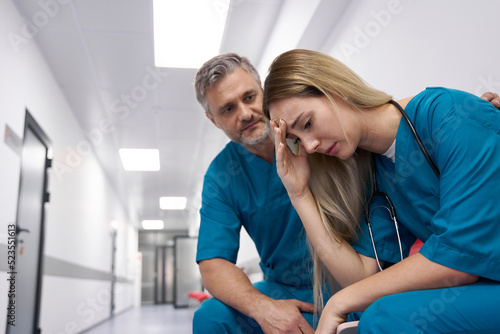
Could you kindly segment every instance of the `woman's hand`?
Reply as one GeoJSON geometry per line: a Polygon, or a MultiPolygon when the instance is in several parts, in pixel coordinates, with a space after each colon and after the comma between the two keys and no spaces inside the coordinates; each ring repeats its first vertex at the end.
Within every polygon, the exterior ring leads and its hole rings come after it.
{"type": "Polygon", "coordinates": [[[335,296],[328,301],[321,315],[319,323],[315,333],[320,334],[335,334],[338,326],[346,321],[347,315],[339,309],[336,300],[335,302],[335,296]]]}
{"type": "Polygon", "coordinates": [[[295,155],[288,146],[286,142],[286,124],[282,119],[279,122],[271,121],[271,126],[274,130],[274,135],[276,158],[277,171],[288,193],[290,198],[300,198],[305,194],[308,189],[308,182],[310,174],[309,164],[307,158],[307,153],[304,148],[300,145],[298,155],[295,155]]]}

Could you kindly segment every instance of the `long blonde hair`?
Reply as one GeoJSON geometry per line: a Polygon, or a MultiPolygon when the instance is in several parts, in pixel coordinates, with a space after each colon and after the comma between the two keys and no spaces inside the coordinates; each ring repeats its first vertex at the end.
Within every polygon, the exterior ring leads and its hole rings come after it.
{"type": "MultiPolygon", "coordinates": [[[[269,107],[272,102],[291,97],[326,96],[332,103],[334,110],[338,111],[333,97],[340,99],[353,109],[361,112],[370,108],[381,106],[391,100],[391,96],[370,86],[348,67],[339,61],[327,55],[315,51],[298,49],[286,52],[276,58],[271,65],[264,86],[263,109],[266,117],[270,118],[269,107]]],[[[308,155],[311,174],[309,186],[317,204],[322,220],[333,242],[355,242],[357,238],[357,231],[364,206],[364,201],[369,178],[371,171],[371,153],[358,148],[353,156],[345,160],[316,153],[308,155]]],[[[325,268],[312,246],[311,251],[314,261],[314,294],[317,313],[321,311],[323,304],[323,290],[328,282],[331,288],[335,290],[333,277],[325,268]]]]}

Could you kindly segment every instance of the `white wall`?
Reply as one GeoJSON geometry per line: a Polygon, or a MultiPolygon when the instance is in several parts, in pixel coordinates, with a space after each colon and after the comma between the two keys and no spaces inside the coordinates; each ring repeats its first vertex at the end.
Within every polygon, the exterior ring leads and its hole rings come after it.
{"type": "MultiPolygon", "coordinates": [[[[500,45],[499,41],[500,23],[498,16],[500,9],[500,0],[352,0],[326,41],[318,50],[335,57],[350,67],[371,85],[393,95],[396,99],[412,96],[431,86],[441,86],[464,90],[480,96],[483,92],[492,91],[500,94],[500,45]]],[[[245,267],[250,263],[258,263],[258,257],[252,244],[242,232],[243,239],[237,263],[245,267]]],[[[270,64],[268,58],[262,60],[261,73],[265,74],[270,64]]]]}
{"type": "MultiPolygon", "coordinates": [[[[116,272],[119,277],[130,281],[116,285],[116,311],[120,312],[134,305],[134,286],[137,252],[137,233],[127,209],[118,201],[116,193],[108,181],[95,157],[91,152],[68,169],[69,152],[83,143],[85,139],[68,103],[64,97],[34,40],[29,40],[16,51],[7,37],[12,33],[20,34],[23,23],[12,1],[1,1],[0,40],[0,126],[3,133],[6,124],[22,137],[23,133],[25,108],[27,108],[51,140],[55,167],[49,171],[49,189],[51,200],[46,213],[45,256],[60,260],[92,270],[111,272],[111,220],[117,221],[117,239],[116,272]]],[[[111,281],[73,278],[45,275],[43,279],[41,325],[44,333],[73,333],[89,327],[108,317],[110,312],[109,301],[111,281]]],[[[15,222],[21,158],[1,141],[0,146],[0,236],[0,243],[6,244],[7,224],[15,222]]],[[[0,276],[0,309],[6,310],[7,298],[6,273],[2,272],[0,276]]],[[[0,331],[5,327],[6,316],[0,316],[0,331]]],[[[7,261],[6,253],[0,261],[7,261]]]]}
{"type": "MultiPolygon", "coordinates": [[[[353,0],[322,47],[317,50],[331,55],[350,67],[371,85],[393,95],[396,99],[414,95],[430,86],[443,86],[467,91],[479,95],[487,91],[493,91],[500,94],[500,45],[499,41],[500,23],[498,16],[500,9],[500,0],[353,0]]],[[[239,264],[257,263],[258,259],[252,243],[247,241],[245,233],[242,233],[243,239],[238,261],[239,264]]],[[[269,65],[264,61],[262,68],[267,69],[269,65]]]]}
{"type": "Polygon", "coordinates": [[[325,47],[321,50],[339,59],[349,66],[373,86],[392,94],[397,98],[411,96],[430,86],[442,86],[465,90],[478,95],[486,91],[495,91],[500,94],[500,68],[497,63],[500,58],[500,46],[498,39],[500,24],[497,14],[500,10],[500,2],[495,0],[481,0],[477,1],[463,0],[358,0],[353,1],[325,47]]]}

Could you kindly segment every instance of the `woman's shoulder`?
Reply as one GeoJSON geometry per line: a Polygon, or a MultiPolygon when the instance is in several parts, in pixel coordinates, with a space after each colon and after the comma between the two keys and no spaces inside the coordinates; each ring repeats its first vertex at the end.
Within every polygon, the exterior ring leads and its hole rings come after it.
{"type": "Polygon", "coordinates": [[[418,94],[413,97],[410,102],[416,102],[420,104],[425,103],[442,102],[440,103],[446,102],[450,103],[456,99],[462,99],[466,97],[477,98],[473,95],[464,91],[443,87],[428,87],[422,91],[418,94]]]}
{"type": "Polygon", "coordinates": [[[477,114],[478,116],[482,113],[479,111],[492,108],[495,109],[490,103],[470,93],[460,90],[442,87],[428,87],[423,91],[416,95],[408,104],[409,112],[421,115],[423,114],[427,114],[432,118],[436,113],[442,117],[448,116],[453,117],[466,118],[473,117],[477,114]]]}
{"type": "Polygon", "coordinates": [[[441,87],[429,87],[415,96],[408,104],[407,109],[411,119],[429,129],[448,129],[457,130],[467,123],[481,124],[494,130],[495,132],[500,133],[500,111],[490,103],[473,94],[460,90],[441,87]]]}

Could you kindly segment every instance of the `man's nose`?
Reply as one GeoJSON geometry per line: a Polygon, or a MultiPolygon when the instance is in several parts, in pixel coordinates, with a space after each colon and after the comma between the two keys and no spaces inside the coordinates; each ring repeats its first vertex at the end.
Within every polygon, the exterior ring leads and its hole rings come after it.
{"type": "Polygon", "coordinates": [[[253,112],[249,105],[243,104],[242,102],[239,107],[239,112],[241,119],[246,120],[251,119],[253,115],[253,112]]]}

